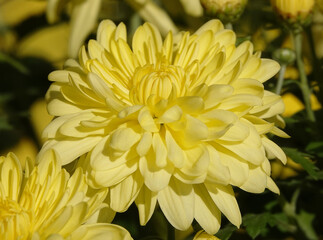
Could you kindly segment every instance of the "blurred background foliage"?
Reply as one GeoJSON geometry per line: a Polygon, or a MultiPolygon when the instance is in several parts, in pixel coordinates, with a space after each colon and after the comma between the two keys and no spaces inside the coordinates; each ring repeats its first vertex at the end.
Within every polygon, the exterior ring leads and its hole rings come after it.
{"type": "MultiPolygon", "coordinates": [[[[164,36],[169,29],[175,33],[182,30],[193,31],[210,18],[203,15],[203,10],[198,0],[48,0],[0,0],[0,150],[1,156],[12,150],[21,159],[28,157],[34,159],[42,143],[41,132],[52,118],[47,114],[44,96],[50,84],[47,77],[51,71],[62,68],[65,60],[69,58],[76,58],[79,47],[90,38],[94,38],[97,25],[100,20],[108,18],[116,22],[124,22],[127,26],[130,38],[137,27],[145,21],[153,22],[164,36]]],[[[302,94],[299,87],[299,73],[296,63],[287,64],[281,94],[286,106],[283,116],[286,122],[285,131],[292,137],[288,139],[274,139],[283,148],[288,157],[288,162],[284,167],[279,161],[272,161],[272,174],[282,192],[278,197],[270,192],[254,195],[235,189],[243,217],[243,224],[238,230],[223,217],[222,228],[217,235],[221,239],[255,239],[314,240],[323,239],[323,113],[322,109],[323,97],[323,26],[322,1],[317,1],[313,11],[312,23],[304,29],[302,55],[311,92],[310,101],[316,117],[316,122],[307,120],[302,94]]],[[[232,25],[238,37],[237,44],[244,40],[252,40],[255,51],[262,51],[262,57],[271,58],[277,49],[294,47],[289,31],[276,16],[268,0],[250,0],[240,19],[232,25]]],[[[168,224],[161,211],[157,210],[146,227],[139,226],[137,210],[133,207],[126,213],[116,215],[114,222],[127,228],[135,239],[168,239],[168,224]]],[[[176,239],[193,239],[194,234],[201,229],[195,222],[187,232],[176,232],[176,239]]],[[[277,83],[277,77],[265,83],[268,89],[275,91],[277,83]]]]}

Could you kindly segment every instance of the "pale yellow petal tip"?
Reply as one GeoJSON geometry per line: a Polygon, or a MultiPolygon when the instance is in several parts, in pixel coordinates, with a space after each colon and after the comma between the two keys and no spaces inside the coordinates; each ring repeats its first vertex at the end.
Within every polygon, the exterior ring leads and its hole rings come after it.
{"type": "Polygon", "coordinates": [[[279,189],[273,180],[268,175],[267,178],[267,188],[271,191],[279,195],[280,195],[280,191],[279,189]]]}

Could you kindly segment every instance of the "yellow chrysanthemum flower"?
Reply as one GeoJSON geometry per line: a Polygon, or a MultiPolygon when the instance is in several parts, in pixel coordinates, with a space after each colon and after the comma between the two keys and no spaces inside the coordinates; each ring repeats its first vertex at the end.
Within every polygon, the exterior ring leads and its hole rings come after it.
{"type": "Polygon", "coordinates": [[[31,239],[35,240],[42,239],[61,240],[65,239],[74,240],[84,239],[82,240],[117,239],[128,240],[132,239],[126,230],[116,225],[99,223],[95,224],[83,224],[90,216],[102,207],[102,202],[106,196],[106,191],[103,190],[90,197],[86,197],[87,191],[87,186],[85,182],[85,178],[80,167],[69,179],[69,175],[65,170],[60,167],[58,162],[52,152],[46,153],[39,166],[33,167],[30,161],[26,165],[25,171],[23,171],[19,161],[15,155],[10,153],[5,157],[0,157],[0,239],[14,240],[21,239],[31,239]]]}
{"type": "Polygon", "coordinates": [[[110,205],[113,210],[120,212],[125,211],[134,200],[138,206],[141,224],[145,224],[150,218],[158,202],[169,222],[179,230],[188,229],[194,217],[208,233],[216,233],[220,227],[221,211],[234,225],[239,226],[241,222],[241,216],[232,187],[236,186],[248,192],[261,193],[267,188],[278,193],[278,188],[270,177],[270,166],[268,158],[278,158],[285,162],[286,158],[282,150],[265,135],[269,132],[283,137],[287,136],[274,125],[283,126],[283,120],[277,115],[283,112],[284,106],[280,96],[265,90],[262,83],[275,75],[279,69],[279,64],[272,60],[260,58],[260,53],[253,53],[253,46],[249,41],[235,47],[236,37],[234,32],[224,29],[220,21],[216,20],[209,21],[192,35],[188,32],[175,36],[170,32],[164,41],[154,26],[148,23],[138,28],[133,38],[132,48],[128,47],[125,24],[116,25],[107,19],[99,25],[97,40],[90,40],[87,53],[85,46],[80,51],[79,63],[73,60],[66,61],[65,70],[52,72],[48,77],[53,82],[47,94],[49,112],[56,117],[44,131],[44,136],[48,139],[41,151],[41,155],[49,149],[55,149],[62,157],[64,165],[83,155],[78,163],[87,171],[89,181],[92,187],[101,188],[109,187],[110,205]]]}
{"type": "Polygon", "coordinates": [[[312,11],[315,1],[313,0],[271,0],[272,5],[281,17],[291,23],[298,22],[303,23],[307,22],[307,19],[312,11]]]}
{"type": "Polygon", "coordinates": [[[226,22],[232,22],[236,21],[240,17],[244,10],[248,2],[248,0],[200,0],[201,3],[204,9],[206,14],[209,15],[214,16],[219,19],[226,22]]]}

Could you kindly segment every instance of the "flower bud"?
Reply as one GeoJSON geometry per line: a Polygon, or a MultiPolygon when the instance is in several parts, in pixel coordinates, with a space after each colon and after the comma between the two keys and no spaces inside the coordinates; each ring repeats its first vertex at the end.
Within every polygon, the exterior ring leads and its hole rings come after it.
{"type": "Polygon", "coordinates": [[[276,49],[273,53],[273,59],[279,62],[279,63],[288,65],[293,63],[295,61],[296,57],[296,55],[294,51],[288,48],[278,48],[280,49],[276,49]]]}
{"type": "Polygon", "coordinates": [[[218,18],[222,21],[226,23],[235,21],[240,17],[243,12],[248,0],[200,0],[201,3],[207,15],[218,18]]]}
{"type": "Polygon", "coordinates": [[[311,19],[311,15],[314,4],[314,0],[271,0],[271,4],[280,17],[284,19],[283,20],[289,24],[295,24],[306,25],[310,23],[311,19]]]}
{"type": "Polygon", "coordinates": [[[220,240],[220,239],[214,236],[207,233],[203,230],[199,231],[194,237],[193,240],[220,240]]]}

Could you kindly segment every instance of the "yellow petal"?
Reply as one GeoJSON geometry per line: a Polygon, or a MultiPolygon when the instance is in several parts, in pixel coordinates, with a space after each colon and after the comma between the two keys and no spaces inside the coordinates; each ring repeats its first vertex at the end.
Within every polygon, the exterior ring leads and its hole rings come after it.
{"type": "Polygon", "coordinates": [[[240,186],[247,180],[249,172],[248,166],[247,162],[242,159],[241,159],[236,155],[231,153],[227,150],[222,148],[217,145],[215,145],[215,149],[218,150],[218,153],[220,157],[221,163],[225,166],[227,166],[230,172],[230,177],[231,175],[230,182],[231,184],[236,186],[240,186]]]}
{"type": "Polygon", "coordinates": [[[142,136],[140,141],[136,148],[137,153],[142,157],[142,156],[146,155],[150,148],[152,143],[152,134],[149,132],[145,132],[142,136]]]}
{"type": "Polygon", "coordinates": [[[70,235],[70,239],[73,240],[80,240],[78,239],[87,240],[133,240],[127,230],[120,226],[112,224],[102,223],[97,223],[95,224],[86,224],[81,226],[77,229],[70,235]]]}
{"type": "Polygon", "coordinates": [[[21,57],[25,57],[29,56],[42,58],[47,60],[53,63],[57,63],[62,62],[67,58],[67,41],[69,28],[68,24],[64,23],[55,26],[51,26],[46,28],[41,29],[23,39],[17,47],[17,55],[21,57]]]}
{"type": "Polygon", "coordinates": [[[167,164],[167,149],[163,139],[161,137],[159,133],[154,133],[152,139],[152,146],[155,153],[155,156],[156,166],[162,168],[166,166],[167,164]]]}
{"type": "Polygon", "coordinates": [[[222,22],[216,19],[212,19],[214,20],[211,20],[207,22],[198,29],[195,33],[195,34],[199,35],[206,31],[210,30],[214,32],[215,33],[223,29],[224,28],[222,23],[220,23],[222,22]]]}
{"type": "Polygon", "coordinates": [[[77,57],[78,51],[86,38],[93,29],[97,20],[98,15],[101,3],[101,0],[85,0],[74,6],[72,11],[71,20],[71,29],[69,43],[68,51],[68,55],[73,58],[77,57]]]}
{"type": "Polygon", "coordinates": [[[194,216],[194,193],[193,188],[191,184],[184,184],[174,178],[172,178],[169,183],[169,185],[158,193],[158,201],[163,212],[168,221],[176,228],[182,231],[187,230],[191,224],[193,220],[194,216]]]}
{"type": "Polygon", "coordinates": [[[204,230],[210,234],[214,234],[219,230],[221,222],[221,213],[210,196],[204,184],[197,184],[199,185],[194,185],[194,193],[195,191],[194,203],[195,207],[194,208],[194,216],[196,220],[204,230]]]}
{"type": "Polygon", "coordinates": [[[59,155],[63,161],[63,165],[67,164],[73,161],[78,157],[85,153],[89,152],[102,138],[101,136],[95,136],[93,137],[89,137],[78,140],[74,139],[59,140],[49,140],[45,142],[41,150],[38,155],[37,159],[41,159],[44,154],[47,150],[52,149],[56,151],[59,155]]]}
{"type": "Polygon", "coordinates": [[[133,202],[137,196],[143,184],[143,179],[139,172],[140,171],[137,171],[124,179],[120,183],[115,185],[110,188],[110,206],[114,211],[118,212],[122,212],[126,211],[133,202]]]}
{"type": "Polygon", "coordinates": [[[6,157],[0,157],[0,165],[1,169],[0,174],[1,184],[0,190],[4,192],[0,192],[4,199],[8,198],[15,201],[19,201],[18,200],[22,178],[22,170],[21,165],[18,159],[13,153],[9,153],[6,157]]]}
{"type": "Polygon", "coordinates": [[[145,156],[140,158],[139,164],[139,168],[141,173],[144,178],[145,185],[152,191],[156,192],[159,191],[167,186],[173,170],[173,167],[168,163],[165,167],[161,168],[156,165],[155,155],[151,149],[145,156]]]}
{"type": "Polygon", "coordinates": [[[247,180],[240,188],[248,192],[255,193],[262,193],[265,189],[267,185],[267,177],[268,177],[262,169],[261,167],[257,167],[250,165],[249,168],[249,175],[247,180]]]}
{"type": "Polygon", "coordinates": [[[147,107],[143,107],[140,111],[139,115],[138,116],[138,121],[142,128],[147,131],[150,132],[157,132],[159,131],[158,127],[153,118],[148,108],[147,107]]]}
{"type": "Polygon", "coordinates": [[[167,156],[172,163],[173,163],[175,167],[180,168],[182,168],[187,160],[187,158],[185,153],[183,150],[173,137],[171,132],[166,130],[165,137],[166,144],[167,148],[167,156]]]}
{"type": "Polygon", "coordinates": [[[226,186],[217,184],[213,184],[205,183],[205,185],[212,199],[221,212],[225,215],[230,222],[236,226],[239,227],[241,223],[241,214],[233,191],[231,186],[229,185],[226,186]]]}
{"type": "Polygon", "coordinates": [[[266,152],[271,156],[273,156],[277,158],[284,164],[286,164],[287,160],[286,156],[282,149],[276,144],[272,141],[270,140],[266,137],[262,137],[262,142],[265,148],[266,152]]]}
{"type": "Polygon", "coordinates": [[[210,162],[208,168],[207,180],[211,182],[219,183],[224,184],[228,184],[231,178],[230,175],[230,171],[232,175],[234,175],[229,169],[226,165],[221,162],[221,159],[219,154],[213,146],[209,145],[207,147],[209,154],[210,158],[210,162]]]}
{"type": "Polygon", "coordinates": [[[157,193],[155,192],[150,191],[145,185],[143,185],[135,201],[139,212],[139,215],[140,225],[146,225],[146,224],[149,220],[154,212],[157,201],[157,193]]]}
{"type": "Polygon", "coordinates": [[[140,134],[136,132],[131,128],[122,128],[115,130],[111,135],[110,146],[115,149],[119,151],[126,151],[128,150],[135,144],[140,140],[141,136],[140,134]]]}

